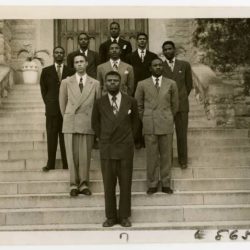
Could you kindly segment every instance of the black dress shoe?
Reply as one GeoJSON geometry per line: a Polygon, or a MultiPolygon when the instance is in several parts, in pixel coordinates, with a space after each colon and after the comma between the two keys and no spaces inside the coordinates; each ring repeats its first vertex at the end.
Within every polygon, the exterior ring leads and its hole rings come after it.
{"type": "Polygon", "coordinates": [[[90,190],[87,188],[84,189],[78,192],[81,194],[83,194],[89,196],[92,194],[90,190]]]}
{"type": "Polygon", "coordinates": [[[46,166],[42,168],[43,172],[47,172],[51,169],[49,168],[46,166]]]}
{"type": "Polygon", "coordinates": [[[163,193],[172,194],[173,192],[173,190],[169,187],[162,187],[162,191],[163,193]]]}
{"type": "Polygon", "coordinates": [[[157,187],[155,188],[148,188],[147,193],[147,194],[151,195],[149,194],[153,194],[157,192],[157,187]]]}
{"type": "Polygon", "coordinates": [[[111,227],[115,225],[116,223],[117,225],[117,219],[107,219],[103,222],[102,226],[105,227],[111,227]]]}
{"type": "Polygon", "coordinates": [[[72,189],[70,192],[70,196],[73,197],[74,197],[78,196],[79,192],[77,189],[72,189]]]}
{"type": "Polygon", "coordinates": [[[123,227],[131,227],[132,225],[129,219],[128,218],[124,218],[120,220],[120,225],[123,227]]]}

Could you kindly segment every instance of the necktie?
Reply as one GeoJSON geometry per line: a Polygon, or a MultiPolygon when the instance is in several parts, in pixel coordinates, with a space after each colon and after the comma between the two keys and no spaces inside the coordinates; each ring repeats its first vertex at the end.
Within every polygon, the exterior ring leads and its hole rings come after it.
{"type": "Polygon", "coordinates": [[[61,72],[61,65],[57,64],[57,73],[59,81],[60,84],[62,79],[61,72]]]}
{"type": "Polygon", "coordinates": [[[144,62],[144,58],[145,54],[144,56],[144,52],[145,51],[141,50],[141,59],[142,63],[144,62]]]}
{"type": "Polygon", "coordinates": [[[116,101],[117,97],[116,99],[116,96],[112,96],[112,107],[114,115],[117,115],[118,113],[118,107],[116,101]]]}
{"type": "Polygon", "coordinates": [[[116,71],[118,71],[118,66],[116,61],[114,62],[113,63],[113,69],[116,71]]]}
{"type": "Polygon", "coordinates": [[[117,43],[117,41],[114,37],[113,42],[116,43],[117,43]]]}
{"type": "Polygon", "coordinates": [[[82,77],[81,76],[79,84],[80,91],[82,94],[83,86],[82,77]]]}
{"type": "Polygon", "coordinates": [[[155,78],[155,86],[157,91],[159,91],[160,86],[159,85],[159,78],[155,78]]]}
{"type": "Polygon", "coordinates": [[[174,61],[173,60],[169,60],[169,64],[171,69],[171,71],[173,71],[174,65],[174,61]]]}

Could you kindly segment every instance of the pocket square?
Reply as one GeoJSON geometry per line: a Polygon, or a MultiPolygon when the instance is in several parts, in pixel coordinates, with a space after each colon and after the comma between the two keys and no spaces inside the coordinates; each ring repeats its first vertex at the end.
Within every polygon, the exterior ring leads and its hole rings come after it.
{"type": "Polygon", "coordinates": [[[129,109],[128,112],[129,115],[131,113],[131,109],[129,109]]]}
{"type": "Polygon", "coordinates": [[[129,74],[129,71],[127,70],[123,73],[125,74],[129,74]]]}
{"type": "Polygon", "coordinates": [[[181,69],[180,71],[179,69],[179,73],[182,73],[181,69]]]}
{"type": "Polygon", "coordinates": [[[123,44],[123,49],[126,49],[127,47],[126,43],[124,46],[123,44]]]}

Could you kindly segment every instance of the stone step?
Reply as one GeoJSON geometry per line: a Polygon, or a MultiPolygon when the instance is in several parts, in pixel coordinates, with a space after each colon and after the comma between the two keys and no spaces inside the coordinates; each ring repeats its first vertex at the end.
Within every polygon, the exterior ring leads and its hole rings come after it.
{"type": "Polygon", "coordinates": [[[45,132],[45,119],[44,117],[43,122],[39,123],[24,124],[10,123],[0,124],[0,133],[22,133],[22,131],[28,131],[24,133],[28,133],[36,131],[41,131],[45,132]],[[31,132],[28,132],[29,131],[31,132]]]}
{"type": "MultiPolygon", "coordinates": [[[[172,186],[175,192],[180,191],[218,191],[229,190],[233,191],[238,190],[250,190],[250,178],[225,178],[217,179],[213,178],[209,179],[176,179],[172,178],[172,186]]],[[[0,182],[0,195],[28,194],[37,194],[60,193],[69,193],[69,181],[26,181],[22,182],[20,181],[18,182],[0,182]]],[[[140,179],[133,179],[132,188],[132,192],[146,192],[147,189],[146,180],[140,179]]],[[[90,180],[90,188],[94,193],[98,193],[103,192],[103,182],[100,178],[100,180],[90,180]]]]}
{"type": "Polygon", "coordinates": [[[0,133],[0,142],[26,142],[41,141],[45,139],[46,137],[46,133],[41,131],[29,131],[28,133],[22,132],[24,133],[17,132],[9,133],[4,131],[0,131],[3,133],[0,133]]]}
{"type": "MultiPolygon", "coordinates": [[[[206,192],[177,192],[171,195],[167,195],[163,193],[159,192],[152,195],[148,195],[144,192],[136,192],[132,193],[132,206],[150,206],[153,204],[156,206],[172,206],[195,205],[235,205],[244,204],[248,205],[250,200],[250,191],[214,192],[204,191],[206,192]]],[[[100,193],[92,194],[92,196],[88,196],[80,195],[73,199],[69,196],[69,193],[55,194],[22,195],[0,195],[0,209],[6,209],[8,208],[13,209],[22,207],[22,209],[27,208],[50,208],[85,207],[98,207],[104,205],[104,194],[100,193]]],[[[117,194],[117,199],[119,199],[119,194],[117,194]]]]}
{"type": "Polygon", "coordinates": [[[44,118],[45,113],[44,110],[43,110],[39,112],[34,111],[24,112],[24,110],[14,110],[10,112],[8,112],[5,110],[0,110],[0,116],[3,117],[14,117],[15,119],[24,118],[35,118],[39,119],[40,118],[44,118]]]}
{"type": "MultiPolygon", "coordinates": [[[[115,241],[113,237],[115,232],[124,232],[124,228],[118,224],[110,228],[105,228],[105,232],[102,226],[102,222],[97,224],[76,224],[36,225],[22,225],[0,226],[0,231],[7,231],[12,232],[13,230],[17,236],[19,232],[23,235],[18,240],[18,244],[23,245],[27,244],[27,237],[28,237],[28,242],[32,242],[33,245],[37,245],[41,244],[41,237],[36,237],[30,238],[29,234],[26,238],[23,236],[25,231],[28,235],[30,231],[41,231],[46,238],[46,242],[52,245],[53,244],[60,245],[62,242],[60,237],[66,237],[66,242],[72,245],[72,239],[69,238],[69,230],[73,234],[77,231],[91,232],[94,231],[96,236],[102,236],[98,240],[94,237],[83,238],[80,244],[95,244],[99,243],[106,244],[114,244],[115,241]],[[53,233],[55,233],[55,237],[53,237],[53,233]]],[[[129,232],[147,231],[150,234],[148,238],[143,238],[143,243],[160,243],[157,239],[159,235],[158,231],[160,230],[164,231],[169,230],[217,230],[226,228],[233,230],[237,229],[241,230],[245,229],[245,230],[249,229],[250,220],[238,220],[233,221],[203,221],[181,222],[163,222],[137,223],[132,220],[132,227],[125,230],[129,232]],[[155,234],[156,238],[153,238],[155,234]]],[[[179,244],[183,240],[186,244],[187,240],[184,238],[180,238],[176,237],[171,239],[171,243],[175,242],[179,244]]],[[[133,239],[131,242],[135,243],[142,242],[142,236],[138,236],[139,240],[133,233],[133,239]]],[[[0,240],[6,245],[9,245],[9,236],[0,240]]],[[[121,240],[117,234],[117,243],[121,244],[121,240]]],[[[215,232],[211,240],[212,242],[217,232],[215,232]]],[[[245,231],[243,231],[241,236],[245,235],[245,231]]],[[[189,239],[193,239],[193,235],[191,235],[189,239]]],[[[165,241],[169,243],[169,239],[165,241]]],[[[142,233],[145,237],[145,232],[142,233]]]]}
{"type": "Polygon", "coordinates": [[[12,88],[15,90],[39,90],[40,92],[40,85],[38,84],[33,85],[21,84],[17,84],[12,88]]]}
{"type": "Polygon", "coordinates": [[[45,107],[44,103],[40,102],[42,103],[3,103],[1,107],[1,109],[6,109],[11,108],[15,109],[30,108],[28,107],[33,108],[43,108],[45,107]]]}
{"type": "MultiPolygon", "coordinates": [[[[194,167],[190,166],[184,170],[180,169],[176,164],[172,169],[172,179],[208,179],[215,178],[213,179],[230,178],[250,178],[250,167],[243,167],[227,168],[220,166],[208,168],[200,167],[194,167]]],[[[0,170],[0,182],[23,181],[69,181],[69,171],[60,169],[52,170],[47,173],[42,172],[42,169],[35,170],[23,168],[19,170],[5,167],[7,168],[0,170]]],[[[100,167],[100,161],[92,159],[90,170],[90,180],[102,180],[101,168],[100,167]]],[[[135,160],[134,168],[133,173],[133,179],[139,180],[140,179],[146,179],[146,165],[140,166],[136,164],[139,161],[135,160]]]]}
{"type": "Polygon", "coordinates": [[[44,115],[45,109],[44,105],[43,107],[30,107],[26,106],[28,107],[4,107],[1,109],[0,110],[0,114],[5,113],[16,113],[14,114],[19,113],[17,114],[21,113],[25,113],[25,114],[27,113],[34,114],[34,112],[39,113],[43,113],[44,115]]]}
{"type": "MultiPolygon", "coordinates": [[[[207,206],[199,205],[196,206],[138,206],[132,207],[132,212],[131,221],[138,223],[175,222],[216,221],[229,221],[250,220],[250,205],[205,205],[207,206]]],[[[21,209],[0,209],[0,225],[36,225],[77,224],[99,224],[103,222],[104,217],[104,207],[78,207],[74,208],[43,208],[21,209]]]]}

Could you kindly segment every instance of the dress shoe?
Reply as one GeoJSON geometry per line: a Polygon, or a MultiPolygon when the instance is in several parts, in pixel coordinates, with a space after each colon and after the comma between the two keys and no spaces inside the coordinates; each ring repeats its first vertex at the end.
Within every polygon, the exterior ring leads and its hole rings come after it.
{"type": "Polygon", "coordinates": [[[87,188],[86,188],[82,190],[78,193],[83,194],[89,196],[92,194],[90,190],[87,188]]]}
{"type": "Polygon", "coordinates": [[[173,190],[169,187],[162,187],[162,191],[163,193],[172,194],[173,192],[173,190]]]}
{"type": "Polygon", "coordinates": [[[70,196],[73,197],[74,197],[78,196],[79,192],[77,189],[72,189],[70,192],[70,196]]]}
{"type": "Polygon", "coordinates": [[[148,188],[147,193],[148,194],[150,195],[156,193],[157,192],[157,188],[148,188]]]}
{"type": "Polygon", "coordinates": [[[120,225],[123,227],[131,227],[132,225],[129,219],[128,218],[124,218],[120,220],[120,225]]]}
{"type": "Polygon", "coordinates": [[[47,172],[51,169],[49,168],[46,166],[42,168],[43,172],[47,172]]]}
{"type": "Polygon", "coordinates": [[[111,227],[115,225],[116,223],[117,225],[117,219],[107,219],[103,222],[102,226],[105,227],[111,227]]]}

